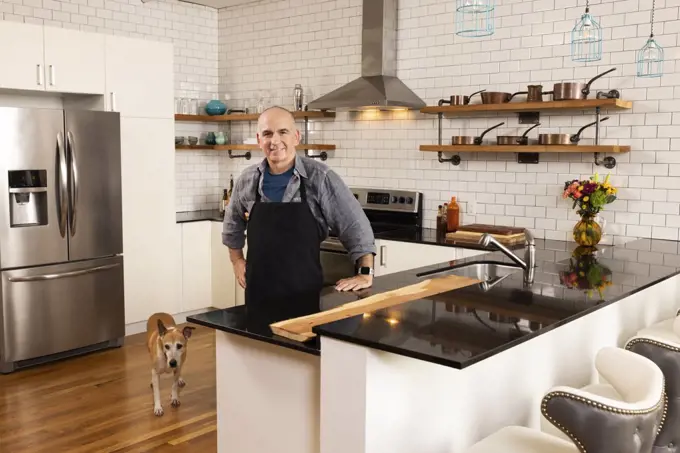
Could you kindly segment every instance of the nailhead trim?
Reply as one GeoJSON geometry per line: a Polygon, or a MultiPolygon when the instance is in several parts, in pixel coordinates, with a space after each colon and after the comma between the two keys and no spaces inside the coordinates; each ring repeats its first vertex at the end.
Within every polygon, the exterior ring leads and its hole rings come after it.
{"type": "MultiPolygon", "coordinates": [[[[584,445],[578,438],[565,427],[548,414],[547,407],[548,402],[554,398],[561,397],[574,400],[599,409],[610,412],[623,415],[642,415],[650,413],[658,409],[661,404],[664,404],[664,409],[667,408],[665,389],[660,400],[651,408],[636,410],[630,410],[622,409],[603,404],[592,400],[569,393],[560,391],[549,392],[542,400],[541,411],[544,417],[568,436],[577,446],[581,453],[587,453],[584,445]]],[[[665,388],[665,378],[662,386],[665,388]]]]}

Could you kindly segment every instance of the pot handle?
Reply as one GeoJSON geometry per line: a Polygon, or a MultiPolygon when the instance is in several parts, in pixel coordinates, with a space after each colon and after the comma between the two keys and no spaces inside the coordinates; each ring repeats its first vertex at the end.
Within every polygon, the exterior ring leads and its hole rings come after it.
{"type": "Polygon", "coordinates": [[[466,97],[464,104],[464,105],[468,105],[472,97],[476,95],[486,91],[487,90],[483,89],[470,95],[466,97]]]}
{"type": "Polygon", "coordinates": [[[502,122],[485,130],[480,136],[474,139],[474,143],[477,145],[481,145],[483,141],[483,137],[489,132],[492,130],[497,128],[505,124],[505,122],[502,122]]]}
{"type": "Polygon", "coordinates": [[[508,102],[513,99],[516,95],[523,94],[528,94],[528,91],[520,91],[522,92],[517,92],[511,95],[509,99],[508,98],[508,102]]]}
{"type": "Polygon", "coordinates": [[[590,91],[590,87],[592,83],[603,76],[612,72],[616,70],[616,68],[613,68],[609,70],[596,76],[587,83],[585,88],[581,91],[586,97],[589,95],[590,91]]]}
{"type": "Polygon", "coordinates": [[[541,123],[538,123],[536,124],[530,128],[526,130],[522,136],[522,137],[526,137],[530,131],[537,127],[541,125],[541,123]]]}
{"type": "MultiPolygon", "coordinates": [[[[580,136],[585,129],[598,123],[599,121],[595,121],[584,126],[577,132],[577,134],[571,136],[570,139],[571,142],[577,144],[580,140],[580,136]]],[[[605,121],[609,119],[609,117],[603,117],[599,122],[601,122],[605,121]]]]}

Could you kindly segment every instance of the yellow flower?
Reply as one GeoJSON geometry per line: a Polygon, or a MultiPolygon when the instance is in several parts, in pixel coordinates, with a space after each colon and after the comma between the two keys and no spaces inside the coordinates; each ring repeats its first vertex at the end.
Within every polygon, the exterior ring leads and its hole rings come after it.
{"type": "Polygon", "coordinates": [[[608,174],[605,179],[604,184],[609,184],[610,176],[610,174],[608,174]]]}
{"type": "Polygon", "coordinates": [[[584,189],[584,187],[583,186],[579,186],[578,189],[578,191],[583,191],[584,189]]]}
{"type": "Polygon", "coordinates": [[[589,200],[589,197],[587,196],[583,198],[583,201],[586,202],[589,200]]]}

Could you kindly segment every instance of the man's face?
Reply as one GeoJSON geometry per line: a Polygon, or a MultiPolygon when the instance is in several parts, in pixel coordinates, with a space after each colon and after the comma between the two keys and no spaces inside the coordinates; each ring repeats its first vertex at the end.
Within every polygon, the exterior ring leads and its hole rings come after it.
{"type": "Polygon", "coordinates": [[[260,115],[258,123],[258,132],[257,136],[259,145],[270,163],[282,163],[294,160],[296,151],[295,147],[300,143],[300,135],[295,125],[294,120],[290,114],[285,111],[278,109],[271,109],[260,115]]]}

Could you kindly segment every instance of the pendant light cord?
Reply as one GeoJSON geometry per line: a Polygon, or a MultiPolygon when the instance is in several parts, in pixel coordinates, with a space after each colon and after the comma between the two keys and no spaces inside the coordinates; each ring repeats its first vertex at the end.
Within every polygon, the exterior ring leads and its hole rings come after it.
{"type": "Polygon", "coordinates": [[[653,38],[654,36],[654,27],[655,9],[655,4],[656,0],[653,0],[652,12],[651,17],[651,31],[650,38],[653,38]]]}
{"type": "Polygon", "coordinates": [[[589,13],[589,0],[586,0],[586,11],[585,9],[586,14],[589,13]]]}

